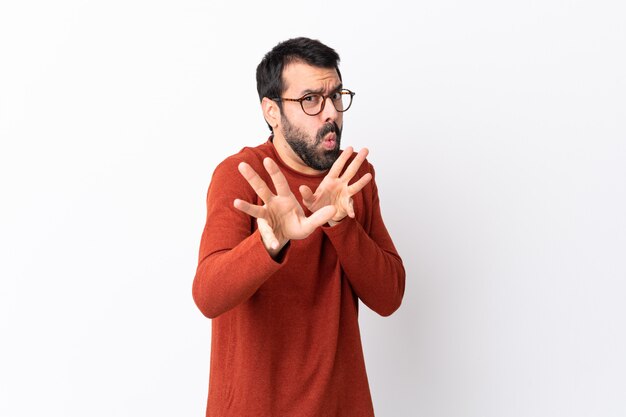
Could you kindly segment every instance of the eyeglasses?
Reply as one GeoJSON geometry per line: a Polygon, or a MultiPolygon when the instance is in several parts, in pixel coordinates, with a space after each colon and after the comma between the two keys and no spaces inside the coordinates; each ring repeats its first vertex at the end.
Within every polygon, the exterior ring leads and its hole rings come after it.
{"type": "Polygon", "coordinates": [[[271,99],[275,101],[288,101],[299,102],[304,112],[308,115],[313,116],[317,115],[323,111],[327,98],[330,98],[333,105],[338,112],[346,112],[351,106],[353,97],[355,93],[346,89],[342,89],[326,96],[316,93],[310,93],[305,95],[298,99],[276,97],[276,98],[271,99]]]}

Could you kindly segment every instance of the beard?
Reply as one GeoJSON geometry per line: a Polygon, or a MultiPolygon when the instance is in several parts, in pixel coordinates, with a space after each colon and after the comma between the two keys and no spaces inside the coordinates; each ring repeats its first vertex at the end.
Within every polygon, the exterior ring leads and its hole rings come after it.
{"type": "Polygon", "coordinates": [[[329,170],[340,154],[340,144],[342,129],[334,122],[327,123],[321,128],[317,132],[313,141],[310,135],[298,128],[292,125],[284,115],[281,120],[283,127],[283,134],[287,142],[295,153],[299,156],[306,165],[318,171],[324,171],[329,170]],[[320,146],[326,135],[331,132],[335,133],[336,137],[335,148],[330,150],[324,149],[320,146]]]}

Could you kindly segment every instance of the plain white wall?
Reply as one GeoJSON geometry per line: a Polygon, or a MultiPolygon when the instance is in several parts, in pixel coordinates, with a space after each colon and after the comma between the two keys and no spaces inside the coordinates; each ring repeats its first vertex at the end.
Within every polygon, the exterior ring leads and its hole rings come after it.
{"type": "Polygon", "coordinates": [[[82,1],[7,1],[0,5],[0,416],[203,416],[208,382],[210,324],[193,305],[191,287],[205,211],[204,197],[214,165],[243,146],[260,144],[268,135],[256,97],[254,71],[263,54],[281,40],[302,35],[318,38],[340,52],[345,85],[357,92],[353,109],[345,117],[344,145],[369,146],[376,169],[384,216],[409,274],[403,307],[391,318],[381,318],[362,308],[361,324],[367,364],[377,415],[381,417],[626,416],[626,162],[626,42],[623,1],[535,1],[328,2],[82,1]]]}

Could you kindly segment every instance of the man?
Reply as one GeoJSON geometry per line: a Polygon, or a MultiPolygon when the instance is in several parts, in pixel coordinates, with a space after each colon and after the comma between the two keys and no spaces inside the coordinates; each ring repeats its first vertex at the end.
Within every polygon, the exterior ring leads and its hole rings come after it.
{"type": "Polygon", "coordinates": [[[352,147],[340,152],[343,113],[350,107],[354,93],[343,88],[337,52],[316,40],[297,38],[280,43],[267,54],[257,68],[257,86],[264,117],[272,132],[268,142],[253,148],[246,148],[222,162],[215,170],[207,196],[207,219],[200,246],[199,263],[193,285],[194,301],[205,316],[213,318],[209,391],[206,416],[215,417],[366,417],[374,415],[364,362],[358,324],[358,299],[381,315],[389,315],[399,307],[404,293],[405,275],[403,264],[382,221],[373,167],[366,160],[367,150],[363,149],[354,157],[352,147]]]}

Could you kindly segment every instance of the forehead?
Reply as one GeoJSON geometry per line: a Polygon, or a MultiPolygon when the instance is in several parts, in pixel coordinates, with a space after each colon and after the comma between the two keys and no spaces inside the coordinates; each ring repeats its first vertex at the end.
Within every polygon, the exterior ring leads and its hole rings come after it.
{"type": "Polygon", "coordinates": [[[296,61],[288,64],[284,67],[282,76],[284,85],[284,94],[303,94],[308,91],[328,91],[335,88],[342,83],[335,68],[322,68],[309,65],[305,63],[296,61]]]}

